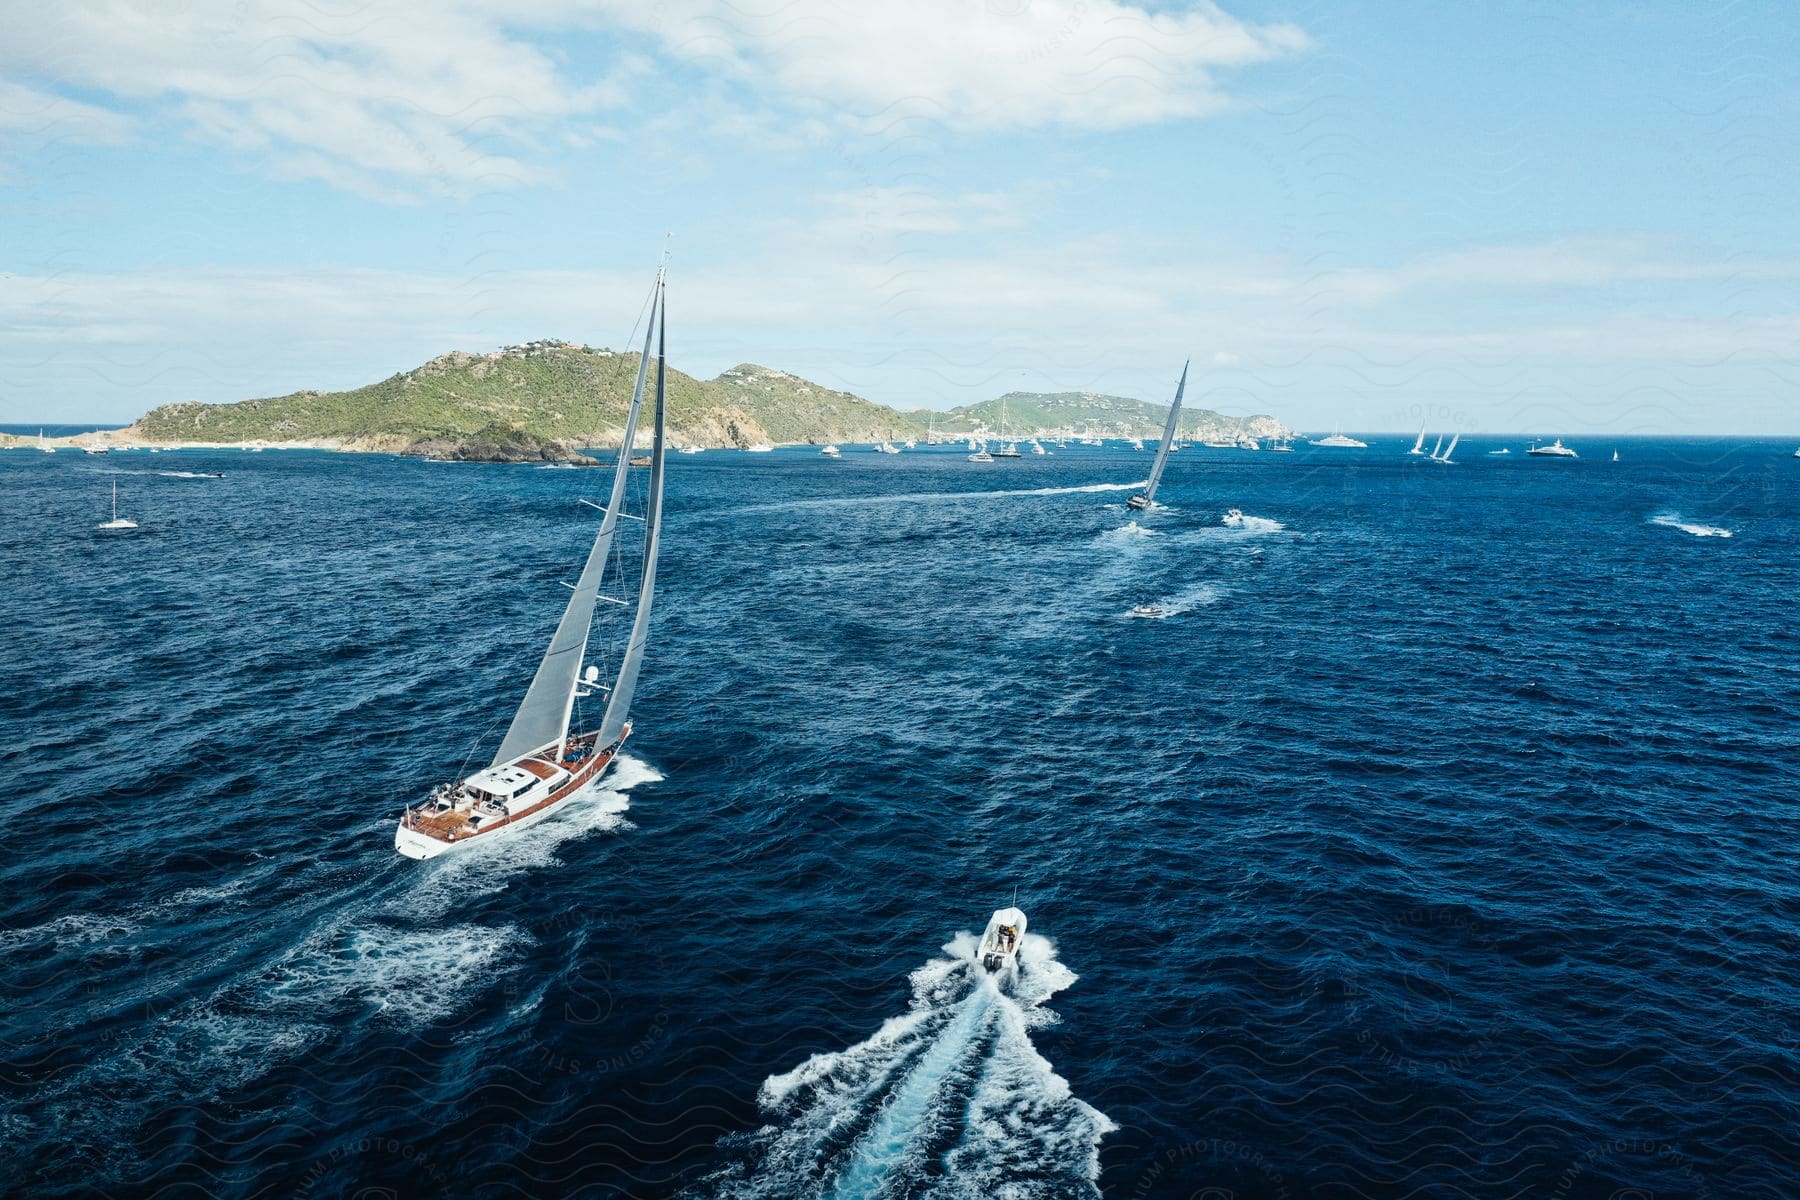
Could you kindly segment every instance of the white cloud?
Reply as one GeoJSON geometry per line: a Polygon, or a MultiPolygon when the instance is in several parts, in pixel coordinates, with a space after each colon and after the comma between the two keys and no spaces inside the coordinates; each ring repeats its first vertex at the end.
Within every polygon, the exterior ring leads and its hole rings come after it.
{"type": "MultiPolygon", "coordinates": [[[[380,195],[431,192],[460,194],[541,180],[546,171],[514,156],[512,149],[555,121],[592,112],[618,97],[615,78],[577,84],[540,49],[505,32],[476,6],[409,4],[339,8],[297,7],[277,0],[199,0],[170,9],[122,0],[102,0],[79,5],[28,5],[11,12],[0,48],[0,72],[101,92],[154,112],[169,104],[193,136],[263,156],[275,176],[310,177],[380,195]]],[[[625,62],[620,70],[641,70],[641,63],[625,62]]]]}
{"type": "Polygon", "coordinates": [[[96,144],[116,144],[127,139],[131,121],[121,114],[0,79],[0,136],[25,136],[47,140],[64,139],[76,142],[96,144]]]}
{"type": "Polygon", "coordinates": [[[1305,34],[1292,24],[1251,25],[1204,1],[1176,12],[1115,0],[988,0],[983,6],[958,0],[916,0],[900,5],[843,0],[666,0],[656,5],[620,4],[606,7],[608,18],[654,36],[676,57],[727,71],[760,88],[815,102],[825,110],[846,110],[864,126],[879,129],[913,117],[962,129],[1015,129],[1051,125],[1110,129],[1208,114],[1228,103],[1215,81],[1216,71],[1270,60],[1306,47],[1305,34]]]}

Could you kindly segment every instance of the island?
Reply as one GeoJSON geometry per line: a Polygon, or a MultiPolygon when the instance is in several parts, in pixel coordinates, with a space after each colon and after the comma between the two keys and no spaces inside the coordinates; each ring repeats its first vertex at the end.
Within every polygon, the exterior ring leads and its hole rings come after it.
{"type": "MultiPolygon", "coordinates": [[[[618,447],[638,364],[638,354],[545,338],[481,354],[453,351],[375,383],[343,392],[304,390],[281,396],[224,403],[185,402],[160,405],[126,428],[49,442],[69,445],[303,448],[394,453],[465,461],[592,463],[582,449],[618,447]]],[[[1163,404],[1089,392],[1019,393],[945,411],[896,409],[771,368],[746,362],[708,380],[668,370],[668,435],[674,448],[750,448],[754,446],[925,440],[929,431],[947,439],[998,436],[1003,405],[1008,437],[1158,437],[1168,410],[1163,404]]],[[[1229,446],[1288,434],[1273,416],[1232,417],[1201,409],[1183,409],[1181,436],[1229,446]]]]}

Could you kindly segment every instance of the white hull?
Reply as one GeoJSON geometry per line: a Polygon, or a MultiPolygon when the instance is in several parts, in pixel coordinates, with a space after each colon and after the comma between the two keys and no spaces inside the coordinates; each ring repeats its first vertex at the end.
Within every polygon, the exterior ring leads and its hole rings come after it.
{"type": "Polygon", "coordinates": [[[565,796],[535,811],[510,821],[490,832],[447,842],[400,824],[396,826],[395,849],[402,856],[417,860],[422,860],[439,856],[476,844],[486,845],[507,837],[510,833],[527,828],[552,815],[587,793],[590,788],[604,780],[618,760],[616,754],[594,777],[565,796]]]}

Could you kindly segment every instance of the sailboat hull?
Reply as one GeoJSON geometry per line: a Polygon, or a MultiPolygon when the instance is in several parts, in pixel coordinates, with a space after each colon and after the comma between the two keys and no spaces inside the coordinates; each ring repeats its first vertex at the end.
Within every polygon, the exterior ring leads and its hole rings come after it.
{"type": "Polygon", "coordinates": [[[1151,502],[1142,494],[1134,494],[1127,501],[1127,506],[1132,509],[1139,510],[1145,510],[1149,507],[1151,502]]]}
{"type": "MultiPolygon", "coordinates": [[[[478,843],[486,844],[504,834],[528,827],[554,814],[588,786],[600,780],[615,761],[630,731],[629,725],[615,744],[572,767],[569,779],[531,806],[503,817],[483,820],[476,828],[469,825],[468,812],[456,810],[442,814],[410,811],[396,827],[395,848],[401,856],[417,860],[432,858],[478,843]]],[[[575,738],[583,746],[591,745],[595,735],[586,733],[575,738]]],[[[530,760],[549,762],[532,754],[530,760]]]]}

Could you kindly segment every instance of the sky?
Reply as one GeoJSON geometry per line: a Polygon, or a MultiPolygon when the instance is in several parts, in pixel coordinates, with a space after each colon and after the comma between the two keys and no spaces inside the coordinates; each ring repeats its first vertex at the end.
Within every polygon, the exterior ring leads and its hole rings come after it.
{"type": "Polygon", "coordinates": [[[1012,391],[1092,390],[1165,401],[1190,357],[1188,403],[1237,415],[1270,413],[1303,430],[1800,434],[1800,10],[1787,3],[1134,3],[1129,0],[695,0],[364,3],[359,0],[75,0],[10,8],[0,42],[0,423],[127,421],[153,406],[361,386],[453,349],[479,351],[542,337],[624,346],[667,245],[671,360],[700,377],[755,361],[901,408],[948,408],[1012,391]]]}

